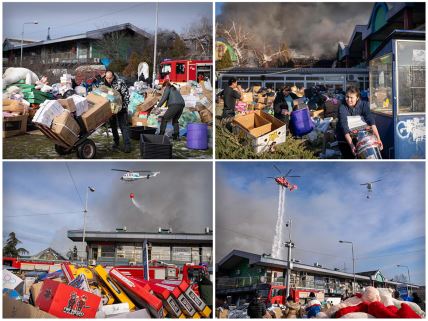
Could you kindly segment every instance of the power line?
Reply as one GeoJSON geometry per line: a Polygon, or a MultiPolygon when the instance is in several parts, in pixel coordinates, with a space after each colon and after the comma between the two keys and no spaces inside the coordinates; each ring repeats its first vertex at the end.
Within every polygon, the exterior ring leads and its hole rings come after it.
{"type": "Polygon", "coordinates": [[[65,163],[70,176],[74,186],[77,194],[79,198],[82,205],[82,208],[84,208],[84,204],[82,199],[78,191],[76,184],[72,175],[69,167],[67,162],[65,163]]]}

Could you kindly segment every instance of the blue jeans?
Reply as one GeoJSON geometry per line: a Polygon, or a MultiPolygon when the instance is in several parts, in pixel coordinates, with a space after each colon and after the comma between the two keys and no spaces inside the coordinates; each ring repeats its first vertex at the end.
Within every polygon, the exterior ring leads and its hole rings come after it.
{"type": "Polygon", "coordinates": [[[119,125],[124,140],[124,144],[125,146],[129,146],[131,145],[129,132],[128,119],[128,115],[126,109],[120,112],[116,115],[113,115],[110,120],[110,126],[112,130],[113,137],[115,145],[119,145],[120,138],[119,135],[118,131],[118,127],[119,125]]]}

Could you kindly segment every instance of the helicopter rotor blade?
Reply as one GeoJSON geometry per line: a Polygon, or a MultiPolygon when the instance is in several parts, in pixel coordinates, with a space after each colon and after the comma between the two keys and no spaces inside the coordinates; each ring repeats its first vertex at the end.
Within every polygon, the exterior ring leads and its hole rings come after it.
{"type": "Polygon", "coordinates": [[[284,176],[285,177],[292,177],[290,176],[289,175],[292,170],[291,168],[284,176]]]}
{"type": "Polygon", "coordinates": [[[273,165],[274,169],[275,168],[281,175],[282,173],[276,165],[273,165]]]}
{"type": "Polygon", "coordinates": [[[285,177],[302,177],[297,175],[290,176],[291,175],[285,177]]]}
{"type": "Polygon", "coordinates": [[[378,182],[382,180],[383,179],[378,179],[378,180],[370,182],[370,184],[378,182]]]}
{"type": "Polygon", "coordinates": [[[266,177],[269,178],[275,179],[275,177],[266,177]]]}
{"type": "Polygon", "coordinates": [[[116,169],[110,169],[113,171],[127,172],[130,172],[130,170],[116,169]]]}

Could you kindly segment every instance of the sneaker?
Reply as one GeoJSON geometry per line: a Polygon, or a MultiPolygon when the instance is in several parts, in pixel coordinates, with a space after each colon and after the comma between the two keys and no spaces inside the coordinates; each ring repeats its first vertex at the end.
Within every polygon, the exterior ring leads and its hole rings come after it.
{"type": "Polygon", "coordinates": [[[181,140],[179,136],[177,136],[173,135],[172,137],[173,141],[180,141],[181,140]]]}
{"type": "Polygon", "coordinates": [[[126,153],[130,153],[131,151],[131,146],[129,145],[125,145],[123,149],[123,152],[126,153]]]}

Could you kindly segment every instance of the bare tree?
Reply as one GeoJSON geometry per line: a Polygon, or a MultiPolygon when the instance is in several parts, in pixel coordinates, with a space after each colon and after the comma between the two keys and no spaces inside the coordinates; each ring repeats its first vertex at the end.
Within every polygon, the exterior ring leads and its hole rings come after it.
{"type": "Polygon", "coordinates": [[[212,57],[213,41],[212,33],[213,31],[212,20],[207,17],[203,17],[198,21],[191,24],[184,33],[182,37],[183,39],[188,45],[190,47],[189,58],[193,58],[196,56],[206,56],[212,57]]]}
{"type": "Polygon", "coordinates": [[[397,282],[401,282],[403,283],[408,282],[408,279],[406,275],[402,273],[398,275],[395,275],[393,278],[393,280],[397,282]]]}
{"type": "Polygon", "coordinates": [[[245,31],[243,27],[238,23],[232,21],[230,26],[226,26],[222,27],[218,26],[216,28],[220,37],[224,37],[227,42],[234,50],[237,56],[237,64],[241,66],[246,64],[248,60],[249,56],[249,45],[252,39],[250,32],[245,31]]]}

